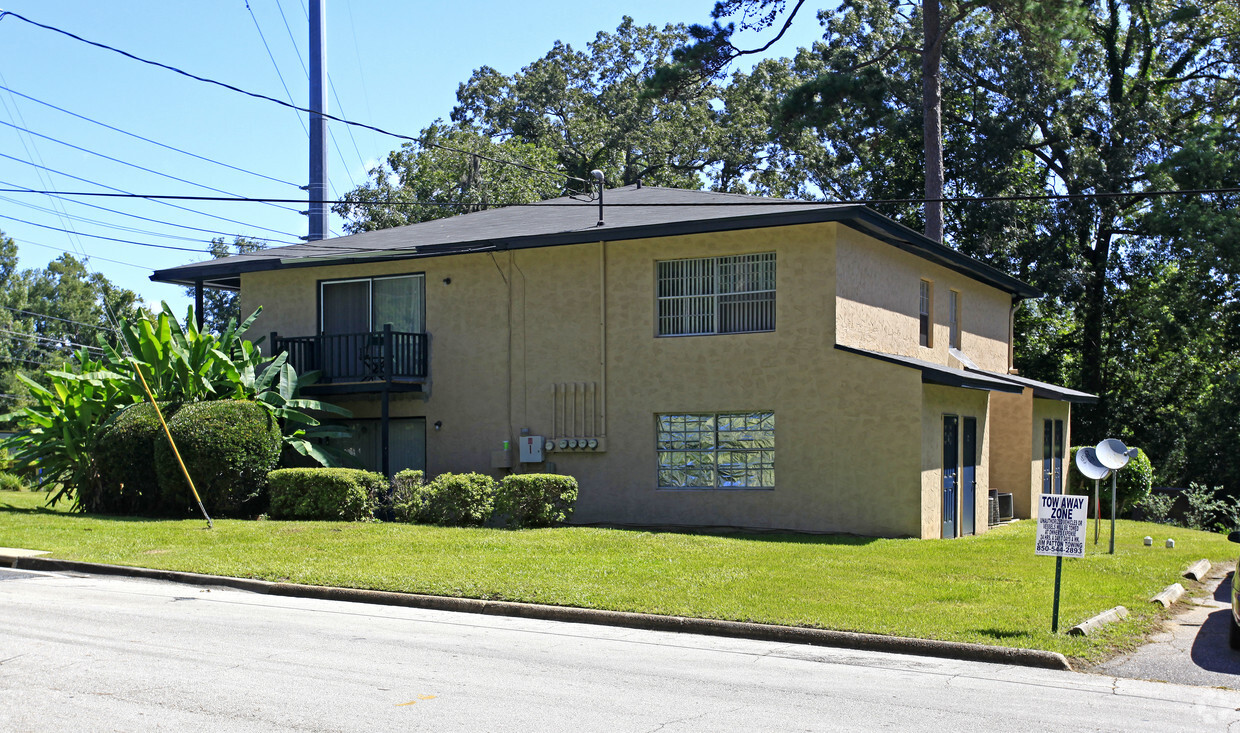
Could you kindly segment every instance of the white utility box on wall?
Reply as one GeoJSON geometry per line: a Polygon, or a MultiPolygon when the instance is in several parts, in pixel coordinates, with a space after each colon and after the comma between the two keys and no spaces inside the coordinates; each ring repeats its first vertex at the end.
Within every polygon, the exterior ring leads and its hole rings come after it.
{"type": "Polygon", "coordinates": [[[521,463],[540,463],[544,461],[544,438],[540,436],[527,436],[522,436],[518,439],[519,447],[519,459],[521,463]]]}

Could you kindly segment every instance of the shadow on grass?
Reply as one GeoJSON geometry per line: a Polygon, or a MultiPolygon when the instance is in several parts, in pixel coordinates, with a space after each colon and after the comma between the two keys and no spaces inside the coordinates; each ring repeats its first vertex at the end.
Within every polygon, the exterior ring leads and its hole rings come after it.
{"type": "Polygon", "coordinates": [[[17,506],[10,503],[0,501],[0,511],[18,514],[39,514],[65,516],[73,516],[72,514],[59,509],[54,509],[47,506],[31,507],[17,506]]]}
{"type": "Polygon", "coordinates": [[[784,530],[764,530],[733,527],[649,526],[591,524],[587,525],[567,525],[571,527],[591,528],[638,534],[664,534],[700,536],[769,543],[780,543],[820,545],[864,546],[878,541],[882,538],[843,534],[820,534],[800,533],[784,530]]]}
{"type": "Polygon", "coordinates": [[[188,520],[200,519],[200,517],[189,516],[179,517],[151,517],[127,515],[113,515],[84,513],[62,508],[54,508],[45,504],[38,507],[18,506],[0,499],[0,513],[52,516],[75,520],[88,519],[106,522],[131,523],[162,522],[178,522],[188,520]]]}
{"type": "Polygon", "coordinates": [[[975,631],[980,634],[998,640],[1004,640],[1018,638],[1033,638],[1033,633],[1026,631],[1018,631],[999,629],[976,629],[975,631]]]}

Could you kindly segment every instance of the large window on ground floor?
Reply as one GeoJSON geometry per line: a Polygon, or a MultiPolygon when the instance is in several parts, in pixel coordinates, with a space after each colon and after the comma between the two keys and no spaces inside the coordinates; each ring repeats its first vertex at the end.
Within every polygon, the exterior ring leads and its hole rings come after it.
{"type": "MultiPolygon", "coordinates": [[[[391,418],[389,422],[389,470],[393,475],[405,469],[426,470],[426,442],[425,417],[411,418],[391,418]]],[[[351,429],[351,436],[331,438],[332,444],[346,452],[359,462],[364,469],[377,472],[382,470],[382,422],[377,419],[355,419],[338,421],[342,425],[351,429]]]]}
{"type": "Polygon", "coordinates": [[[753,412],[659,414],[657,418],[658,488],[663,489],[773,489],[775,485],[774,464],[775,439],[773,411],[753,412]]]}

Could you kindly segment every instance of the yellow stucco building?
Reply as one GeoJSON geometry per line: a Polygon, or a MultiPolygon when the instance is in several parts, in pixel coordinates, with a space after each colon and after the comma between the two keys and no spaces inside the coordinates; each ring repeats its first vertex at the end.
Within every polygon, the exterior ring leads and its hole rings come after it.
{"type": "Polygon", "coordinates": [[[1022,378],[1012,370],[1012,317],[1021,300],[1040,295],[1034,288],[861,207],[648,187],[607,190],[605,206],[568,199],[488,211],[163,270],[153,280],[240,290],[243,312],[264,308],[257,325],[300,370],[323,370],[318,392],[353,411],[355,432],[347,447],[377,469],[423,468],[428,472],[559,472],[576,476],[581,487],[574,523],[776,529],[884,536],[950,537],[987,531],[990,491],[1011,495],[1014,516],[1028,518],[1040,491],[1062,491],[1072,403],[1093,396],[1022,378]]]}

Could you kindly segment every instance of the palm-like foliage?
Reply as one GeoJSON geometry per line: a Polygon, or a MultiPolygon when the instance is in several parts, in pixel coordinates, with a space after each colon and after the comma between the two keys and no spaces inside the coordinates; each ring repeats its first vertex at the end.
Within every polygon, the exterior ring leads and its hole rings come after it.
{"type": "Polygon", "coordinates": [[[146,400],[143,378],[156,399],[162,402],[190,402],[227,399],[252,400],[265,407],[280,424],[286,446],[328,467],[351,462],[347,455],[315,443],[313,438],[346,435],[344,429],[323,425],[309,412],[324,412],[346,416],[351,413],[331,404],[301,397],[301,390],[319,379],[318,371],[299,375],[282,352],[272,360],[263,355],[260,346],[242,337],[262,309],[239,324],[234,319],[220,335],[198,330],[191,307],[182,325],[165,302],[159,314],[119,324],[125,347],[117,348],[100,341],[103,357],[95,358],[83,348],[63,370],[49,372],[46,386],[21,376],[37,404],[0,417],[17,421],[23,430],[0,444],[12,452],[16,465],[44,470],[44,478],[58,487],[52,502],[72,494],[76,502],[76,488],[98,480],[91,452],[95,437],[121,407],[146,400]]]}

